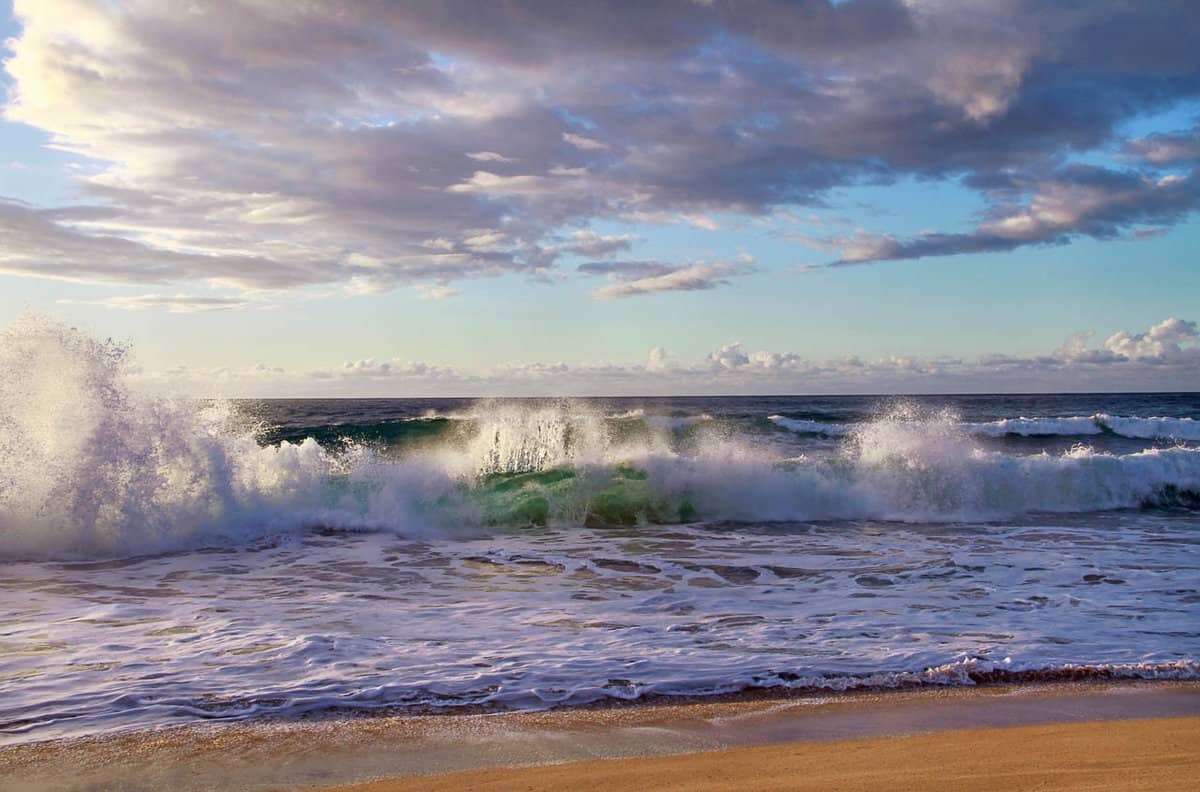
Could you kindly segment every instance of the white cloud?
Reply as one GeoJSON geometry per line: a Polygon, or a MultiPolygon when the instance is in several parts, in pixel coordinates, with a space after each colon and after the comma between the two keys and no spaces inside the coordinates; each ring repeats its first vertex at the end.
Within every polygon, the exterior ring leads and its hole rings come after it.
{"type": "Polygon", "coordinates": [[[1105,341],[1104,347],[1114,354],[1132,360],[1151,360],[1169,362],[1200,358],[1200,350],[1193,346],[1185,348],[1185,344],[1195,344],[1200,338],[1195,321],[1187,321],[1177,318],[1170,318],[1150,328],[1148,332],[1134,335],[1124,330],[1114,334],[1105,341]]]}
{"type": "Polygon", "coordinates": [[[504,176],[486,171],[475,171],[467,180],[444,188],[449,192],[528,196],[557,193],[569,183],[566,179],[553,177],[577,177],[587,174],[582,168],[566,171],[550,171],[548,176],[530,174],[510,176],[504,176]]]}
{"type": "Polygon", "coordinates": [[[509,163],[517,161],[514,159],[495,152],[487,151],[481,151],[479,152],[469,152],[465,156],[478,161],[483,161],[509,163]]]}
{"type": "Polygon", "coordinates": [[[674,364],[670,353],[665,347],[654,347],[649,351],[646,367],[647,371],[658,373],[667,371],[674,367],[674,364]]]}
{"type": "Polygon", "coordinates": [[[584,150],[606,150],[609,148],[608,144],[595,139],[569,132],[564,132],[562,135],[562,140],[577,148],[584,150]]]}

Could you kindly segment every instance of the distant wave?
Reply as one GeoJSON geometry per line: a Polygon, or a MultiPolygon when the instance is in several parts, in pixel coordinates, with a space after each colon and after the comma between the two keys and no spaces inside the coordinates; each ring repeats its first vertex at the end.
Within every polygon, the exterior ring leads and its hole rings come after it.
{"type": "MultiPolygon", "coordinates": [[[[1144,417],[1123,417],[1098,414],[1091,416],[1053,417],[1022,417],[975,423],[958,423],[958,429],[969,434],[992,437],[1016,436],[1029,437],[1068,437],[1110,434],[1133,439],[1200,441],[1200,421],[1188,418],[1144,417]]],[[[795,433],[843,437],[858,431],[864,425],[857,423],[833,423],[790,418],[782,415],[773,415],[768,418],[777,425],[795,433]]]]}

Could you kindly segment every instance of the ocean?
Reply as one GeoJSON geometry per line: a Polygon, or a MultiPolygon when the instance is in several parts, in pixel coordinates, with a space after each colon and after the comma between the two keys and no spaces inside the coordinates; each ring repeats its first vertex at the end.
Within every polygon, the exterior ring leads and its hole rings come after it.
{"type": "Polygon", "coordinates": [[[337,714],[516,710],[776,689],[817,692],[1068,679],[1194,679],[1200,677],[1200,394],[746,397],[502,400],[424,399],[199,401],[140,397],[126,385],[122,350],[71,335],[51,357],[7,359],[0,405],[0,745],[203,721],[337,714]]]}

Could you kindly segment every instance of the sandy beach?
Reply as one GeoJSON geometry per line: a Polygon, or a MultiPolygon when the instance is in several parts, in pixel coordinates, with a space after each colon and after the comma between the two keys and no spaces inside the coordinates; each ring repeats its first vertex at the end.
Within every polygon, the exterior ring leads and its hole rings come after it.
{"type": "Polygon", "coordinates": [[[1200,775],[1200,682],[1004,686],[780,698],[776,696],[502,714],[321,718],[280,722],[244,721],[138,731],[0,747],[0,774],[8,791],[39,792],[54,790],[258,790],[351,789],[361,792],[420,789],[924,789],[946,787],[981,789],[1192,789],[1200,775]]]}
{"type": "Polygon", "coordinates": [[[907,790],[1200,790],[1200,36],[1200,0],[383,0],[0,0],[0,792],[241,792],[907,790]]]}
{"type": "Polygon", "coordinates": [[[1192,790],[1200,780],[1200,717],[954,731],[861,740],[796,743],[648,759],[586,761],[546,767],[489,770],[395,779],[338,788],[338,792],[394,792],[454,790],[597,790],[628,789],[703,792],[722,790],[909,790],[970,789],[978,792],[1024,790],[1192,790]]]}

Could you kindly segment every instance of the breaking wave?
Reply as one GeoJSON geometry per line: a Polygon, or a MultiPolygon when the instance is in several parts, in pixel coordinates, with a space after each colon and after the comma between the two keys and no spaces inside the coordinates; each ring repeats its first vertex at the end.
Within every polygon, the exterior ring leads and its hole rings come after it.
{"type": "Polygon", "coordinates": [[[864,519],[904,521],[975,521],[1036,512],[1085,512],[1149,506],[1196,506],[1200,501],[1200,450],[1181,446],[1118,454],[1078,446],[1064,453],[1011,454],[980,447],[978,435],[1117,432],[1136,437],[1193,437],[1197,422],[1186,419],[1109,417],[1006,420],[983,424],[963,423],[951,414],[917,415],[903,409],[865,423],[843,425],[770,417],[778,427],[844,438],[834,453],[813,456],[791,453],[709,416],[608,416],[573,401],[534,405],[506,402],[482,403],[457,416],[428,416],[419,420],[256,433],[244,428],[233,405],[144,398],[126,385],[127,348],[44,319],[28,318],[5,331],[0,346],[0,557],[85,557],[137,555],[257,539],[270,534],[317,527],[350,530],[388,530],[411,535],[546,524],[631,525],[642,523],[864,519]]]}

